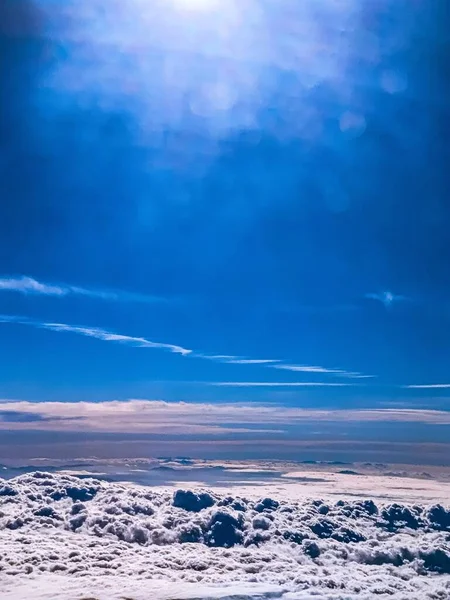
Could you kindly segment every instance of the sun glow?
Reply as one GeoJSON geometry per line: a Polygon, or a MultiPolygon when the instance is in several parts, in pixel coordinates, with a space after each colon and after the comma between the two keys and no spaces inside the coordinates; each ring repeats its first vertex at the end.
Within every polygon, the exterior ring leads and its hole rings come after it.
{"type": "Polygon", "coordinates": [[[208,10],[213,8],[218,5],[219,0],[172,0],[174,4],[185,9],[190,10],[208,10]]]}

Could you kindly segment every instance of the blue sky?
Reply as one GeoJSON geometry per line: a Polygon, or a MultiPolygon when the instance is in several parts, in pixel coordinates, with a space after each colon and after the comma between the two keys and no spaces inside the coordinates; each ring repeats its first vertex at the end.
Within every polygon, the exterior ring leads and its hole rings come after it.
{"type": "Polygon", "coordinates": [[[172,401],[276,403],[282,406],[329,408],[403,407],[448,409],[450,395],[449,220],[448,82],[444,76],[445,19],[431,3],[381,2],[288,2],[192,0],[110,3],[106,12],[101,1],[22,2],[4,4],[0,43],[5,60],[0,67],[1,100],[0,307],[0,394],[6,401],[89,401],[142,398],[172,401]]]}

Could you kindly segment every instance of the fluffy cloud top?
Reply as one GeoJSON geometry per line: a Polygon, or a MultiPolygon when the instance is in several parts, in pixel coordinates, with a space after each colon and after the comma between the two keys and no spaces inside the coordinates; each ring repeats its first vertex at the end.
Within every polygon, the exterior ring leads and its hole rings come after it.
{"type": "Polygon", "coordinates": [[[369,498],[355,501],[264,497],[240,497],[194,489],[171,491],[157,491],[128,484],[111,483],[38,472],[0,482],[0,528],[3,543],[0,567],[6,592],[26,578],[30,583],[52,572],[64,580],[78,580],[80,588],[89,593],[89,578],[104,576],[106,585],[110,576],[121,577],[122,590],[126,589],[127,581],[140,581],[143,594],[149,579],[175,583],[217,586],[259,584],[272,586],[272,597],[291,599],[314,597],[320,599],[397,598],[445,599],[450,595],[450,548],[448,542],[450,527],[450,509],[440,505],[422,506],[375,502],[369,498]]]}

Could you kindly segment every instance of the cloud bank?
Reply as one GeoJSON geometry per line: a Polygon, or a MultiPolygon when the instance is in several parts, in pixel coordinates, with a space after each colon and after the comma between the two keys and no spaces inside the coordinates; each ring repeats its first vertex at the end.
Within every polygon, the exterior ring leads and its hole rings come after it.
{"type": "Polygon", "coordinates": [[[0,530],[3,538],[0,565],[5,598],[18,598],[17,589],[24,582],[39,589],[39,580],[54,576],[65,584],[77,582],[79,591],[89,594],[96,577],[101,577],[106,588],[113,584],[121,587],[106,591],[101,598],[113,598],[138,581],[141,594],[135,600],[149,598],[147,586],[157,579],[161,590],[169,583],[193,588],[201,598],[205,586],[215,588],[217,597],[228,597],[227,587],[242,588],[258,584],[265,595],[240,594],[241,598],[266,597],[302,600],[313,597],[319,600],[345,600],[382,598],[434,600],[448,598],[450,591],[450,548],[448,542],[450,527],[450,509],[439,504],[421,505],[375,502],[371,498],[357,499],[282,498],[259,496],[227,495],[194,488],[160,491],[128,484],[102,482],[94,479],[80,479],[67,475],[36,472],[0,482],[0,530]]]}
{"type": "Polygon", "coordinates": [[[450,413],[445,411],[401,409],[330,410],[317,410],[285,407],[277,405],[222,403],[215,404],[153,401],[136,399],[127,401],[89,402],[41,402],[11,401],[0,403],[0,430],[18,430],[105,432],[186,435],[221,435],[233,433],[251,433],[282,434],[286,427],[298,424],[327,422],[340,423],[394,422],[403,423],[421,423],[431,425],[450,425],[450,413]]]}

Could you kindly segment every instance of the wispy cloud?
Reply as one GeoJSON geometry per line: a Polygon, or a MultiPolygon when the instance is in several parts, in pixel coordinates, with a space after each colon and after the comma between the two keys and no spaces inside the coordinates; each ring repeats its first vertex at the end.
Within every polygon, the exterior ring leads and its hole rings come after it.
{"type": "Polygon", "coordinates": [[[293,372],[298,372],[312,374],[328,374],[351,378],[369,378],[373,376],[363,375],[361,373],[348,371],[341,369],[328,368],[320,366],[299,365],[281,364],[276,364],[271,367],[281,370],[285,370],[293,372]]]}
{"type": "Polygon", "coordinates": [[[333,375],[350,378],[359,379],[373,378],[375,376],[362,374],[358,372],[348,371],[342,369],[328,368],[321,366],[282,364],[282,359],[253,359],[230,355],[214,355],[196,354],[195,356],[202,358],[227,364],[246,365],[258,365],[267,366],[272,368],[294,372],[298,372],[323,375],[333,375]]]}
{"type": "Polygon", "coordinates": [[[142,348],[149,348],[165,350],[174,353],[184,355],[189,355],[192,351],[177,345],[150,341],[143,337],[137,337],[119,334],[95,327],[89,327],[75,326],[63,323],[41,322],[30,320],[25,318],[13,317],[6,315],[0,315],[0,323],[14,323],[31,326],[39,329],[43,329],[58,332],[65,332],[72,333],[109,342],[114,342],[142,348]]]}
{"type": "Polygon", "coordinates": [[[234,382],[224,381],[222,382],[211,382],[210,385],[220,387],[351,387],[357,385],[352,383],[332,382],[266,382],[244,381],[234,382]]]}
{"type": "MultiPolygon", "coordinates": [[[[26,317],[10,315],[0,315],[0,323],[13,323],[50,331],[72,333],[108,342],[114,342],[136,347],[161,349],[193,358],[202,359],[228,364],[241,365],[265,366],[289,371],[323,375],[330,374],[348,378],[363,379],[371,376],[339,369],[329,369],[324,367],[300,365],[282,365],[280,359],[256,359],[230,355],[211,355],[198,353],[178,345],[152,341],[144,337],[125,335],[97,327],[75,325],[64,323],[32,320],[26,317]]],[[[320,387],[331,386],[335,387],[349,385],[345,384],[318,382],[303,382],[283,383],[279,382],[267,383],[250,382],[232,383],[224,382],[216,385],[249,387],[264,386],[282,387],[304,387],[311,386],[320,387]]]]}
{"type": "Polygon", "coordinates": [[[147,302],[151,303],[168,301],[165,297],[133,293],[124,291],[104,290],[87,288],[65,284],[57,284],[41,282],[33,278],[26,276],[21,276],[17,277],[0,277],[0,291],[9,292],[16,292],[28,295],[38,295],[62,297],[71,295],[75,295],[98,299],[113,301],[130,302],[147,302]]]}
{"type": "Polygon", "coordinates": [[[390,291],[384,291],[376,293],[366,293],[365,298],[373,300],[380,302],[387,308],[394,304],[394,303],[407,301],[410,299],[405,296],[395,294],[390,291]]]}
{"type": "Polygon", "coordinates": [[[196,354],[195,357],[227,364],[250,365],[269,365],[281,362],[281,360],[277,359],[255,359],[242,357],[238,356],[228,355],[218,355],[196,354]]]}
{"type": "Polygon", "coordinates": [[[357,372],[347,371],[343,369],[328,368],[321,366],[299,365],[281,364],[268,365],[276,369],[303,373],[325,375],[334,375],[334,376],[352,379],[371,379],[376,376],[363,374],[357,372]]]}
{"type": "Polygon", "coordinates": [[[407,385],[401,386],[405,389],[450,389],[450,384],[421,384],[417,385],[407,385]]]}
{"type": "Polygon", "coordinates": [[[25,294],[36,294],[56,296],[63,296],[69,293],[69,289],[60,286],[41,283],[34,279],[29,277],[22,276],[17,278],[12,277],[6,278],[0,278],[0,291],[10,291],[19,292],[25,294]]]}
{"type": "Polygon", "coordinates": [[[274,359],[241,359],[237,358],[232,360],[226,361],[229,364],[255,365],[266,365],[280,362],[280,360],[274,359]]]}

